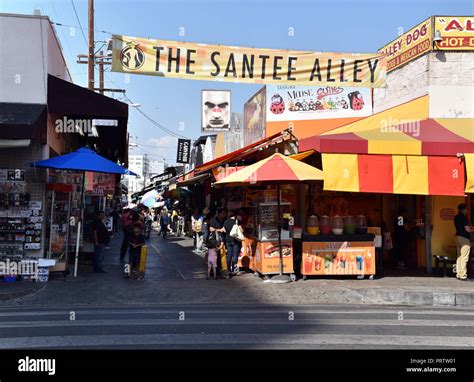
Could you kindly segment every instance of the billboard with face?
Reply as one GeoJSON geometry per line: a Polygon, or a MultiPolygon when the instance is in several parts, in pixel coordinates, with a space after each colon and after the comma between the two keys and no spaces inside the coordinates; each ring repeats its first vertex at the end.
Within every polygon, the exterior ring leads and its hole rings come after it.
{"type": "Polygon", "coordinates": [[[229,131],[231,110],[230,91],[226,90],[202,90],[202,131],[229,131]]]}

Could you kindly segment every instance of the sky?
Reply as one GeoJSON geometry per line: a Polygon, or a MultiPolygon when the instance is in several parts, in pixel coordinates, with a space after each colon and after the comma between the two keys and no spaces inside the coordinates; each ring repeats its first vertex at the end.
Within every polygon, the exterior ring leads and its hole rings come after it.
{"type": "MultiPolygon", "coordinates": [[[[137,37],[261,48],[275,48],[314,51],[372,53],[431,15],[474,15],[474,0],[322,0],[272,0],[211,0],[95,0],[95,37],[97,50],[111,37],[111,33],[137,37]]],[[[105,88],[125,88],[127,97],[135,103],[141,104],[140,109],[161,125],[191,139],[195,139],[201,135],[201,89],[230,89],[232,96],[232,112],[243,113],[244,103],[262,86],[256,85],[187,80],[138,75],[125,76],[119,73],[109,72],[106,76],[105,88]]],[[[87,0],[0,0],[0,13],[33,14],[35,7],[54,22],[64,25],[55,27],[74,83],[85,86],[87,82],[87,65],[76,64],[77,54],[87,54],[87,0]]],[[[170,164],[176,161],[176,139],[142,116],[135,108],[130,107],[129,130],[132,142],[136,142],[139,146],[130,149],[130,154],[149,154],[151,159],[165,160],[170,164]]],[[[120,93],[107,94],[126,102],[120,93]]]]}

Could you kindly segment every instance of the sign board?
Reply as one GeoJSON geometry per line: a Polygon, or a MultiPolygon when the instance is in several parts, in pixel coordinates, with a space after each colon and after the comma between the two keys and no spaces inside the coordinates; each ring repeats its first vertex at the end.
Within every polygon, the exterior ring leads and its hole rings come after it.
{"type": "Polygon", "coordinates": [[[434,27],[435,33],[438,31],[443,41],[435,43],[434,48],[438,50],[474,50],[474,16],[467,17],[457,16],[436,16],[434,19],[434,27]]]}
{"type": "Polygon", "coordinates": [[[202,90],[202,131],[206,132],[209,131],[229,131],[230,126],[231,106],[231,99],[230,91],[226,90],[202,90]]]}
{"type": "Polygon", "coordinates": [[[310,120],[340,118],[359,117],[371,116],[372,112],[372,104],[371,89],[367,88],[353,88],[330,86],[325,87],[280,85],[276,86],[269,84],[266,88],[266,121],[287,121],[310,120]]]}
{"type": "Polygon", "coordinates": [[[380,49],[379,48],[379,53],[385,53],[387,56],[387,73],[403,65],[432,50],[432,19],[430,17],[411,29],[380,49]]]}
{"type": "Polygon", "coordinates": [[[244,104],[244,130],[243,132],[244,146],[246,146],[256,142],[264,138],[265,136],[266,108],[265,109],[266,101],[266,90],[264,86],[251,98],[244,104]]]}
{"type": "Polygon", "coordinates": [[[305,51],[294,51],[283,49],[266,49],[159,40],[117,35],[112,35],[112,71],[159,76],[163,77],[212,81],[225,81],[234,83],[316,85],[375,87],[385,87],[386,67],[386,57],[382,54],[329,53],[305,51]]]}
{"type": "Polygon", "coordinates": [[[177,153],[177,158],[176,162],[179,163],[185,163],[185,164],[189,163],[190,156],[191,140],[179,139],[178,138],[177,153]]]}

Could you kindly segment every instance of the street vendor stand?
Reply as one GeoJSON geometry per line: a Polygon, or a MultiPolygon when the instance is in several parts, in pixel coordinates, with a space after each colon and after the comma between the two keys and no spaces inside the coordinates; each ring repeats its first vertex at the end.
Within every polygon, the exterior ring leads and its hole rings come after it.
{"type": "Polygon", "coordinates": [[[281,204],[280,184],[320,180],[324,179],[322,171],[314,167],[278,153],[234,173],[218,181],[214,185],[240,185],[277,184],[276,203],[261,203],[256,206],[254,229],[255,237],[243,242],[244,254],[255,248],[255,259],[249,262],[258,274],[265,275],[278,275],[271,279],[275,282],[287,282],[295,279],[293,272],[293,260],[292,241],[289,234],[290,205],[286,203],[281,204]],[[255,239],[255,244],[250,241],[255,239]]]}

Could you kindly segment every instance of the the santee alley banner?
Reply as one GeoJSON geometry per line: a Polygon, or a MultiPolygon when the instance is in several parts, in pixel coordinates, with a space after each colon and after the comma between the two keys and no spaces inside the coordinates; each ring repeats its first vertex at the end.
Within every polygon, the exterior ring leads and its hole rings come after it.
{"type": "Polygon", "coordinates": [[[320,85],[358,87],[384,87],[386,76],[386,59],[382,53],[370,54],[331,53],[262,49],[159,40],[113,35],[113,51],[112,70],[118,72],[152,75],[173,78],[266,84],[320,85]]]}

